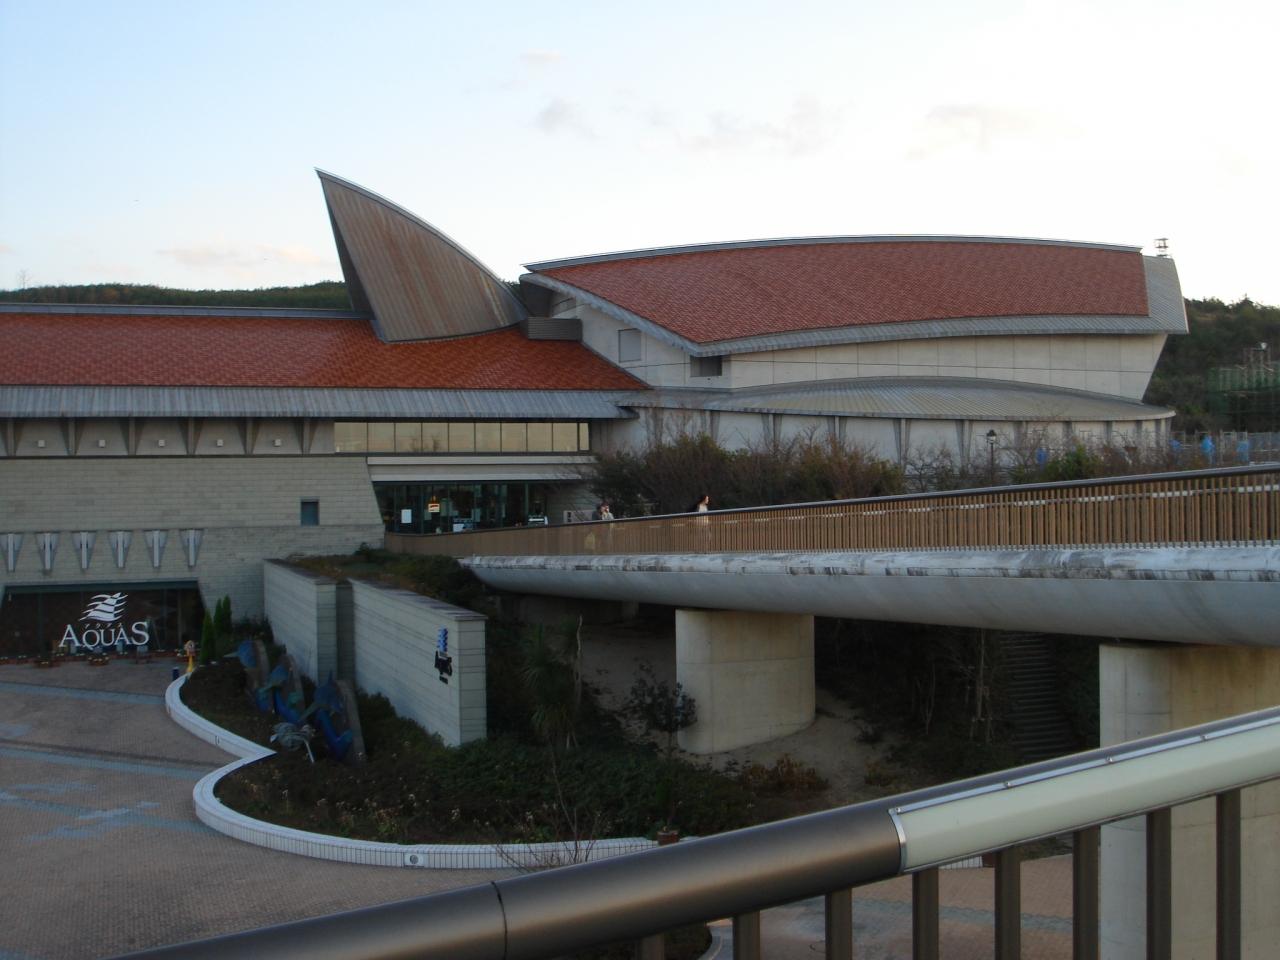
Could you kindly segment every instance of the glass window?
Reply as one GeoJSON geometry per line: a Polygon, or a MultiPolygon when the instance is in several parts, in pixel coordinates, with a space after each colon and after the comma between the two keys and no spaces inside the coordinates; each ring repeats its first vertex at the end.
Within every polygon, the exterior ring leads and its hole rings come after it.
{"type": "Polygon", "coordinates": [[[475,426],[476,450],[484,452],[498,452],[501,448],[501,425],[496,422],[477,422],[475,426]]]}
{"type": "Polygon", "coordinates": [[[397,422],[395,426],[395,448],[397,452],[420,452],[422,448],[422,437],[421,424],[414,422],[397,422]]]}
{"type": "Polygon", "coordinates": [[[522,422],[501,423],[501,448],[503,452],[522,452],[527,451],[526,424],[522,422]]]}
{"type": "Polygon", "coordinates": [[[475,450],[475,437],[474,424],[469,422],[455,423],[448,423],[449,439],[449,451],[454,452],[469,452],[475,450]]]}
{"type": "Polygon", "coordinates": [[[369,422],[368,427],[368,451],[373,452],[394,452],[395,448],[394,423],[388,422],[369,422]]]}
{"type": "Polygon", "coordinates": [[[641,340],[640,331],[632,329],[618,330],[618,348],[619,362],[632,362],[641,360],[641,340]]]}
{"type": "Polygon", "coordinates": [[[305,526],[319,526],[319,505],[318,500],[301,500],[300,519],[300,525],[305,526]]]}
{"type": "Polygon", "coordinates": [[[339,422],[334,423],[335,451],[339,453],[362,453],[368,450],[367,424],[363,422],[339,422]]]}
{"type": "Polygon", "coordinates": [[[537,452],[546,452],[552,450],[552,424],[543,422],[532,422],[527,425],[527,450],[537,452]]]}
{"type": "Polygon", "coordinates": [[[589,423],[583,422],[578,424],[579,432],[579,449],[583,451],[590,451],[589,423]]]}
{"type": "Polygon", "coordinates": [[[711,356],[707,357],[691,357],[691,374],[695,377],[718,377],[722,375],[722,366],[723,356],[711,356]]]}
{"type": "Polygon", "coordinates": [[[421,425],[422,429],[422,450],[427,453],[445,452],[449,451],[448,434],[448,424],[439,422],[426,422],[421,425]]]}
{"type": "Polygon", "coordinates": [[[576,423],[557,422],[552,425],[553,429],[553,451],[558,452],[576,452],[578,448],[578,431],[576,423]]]}

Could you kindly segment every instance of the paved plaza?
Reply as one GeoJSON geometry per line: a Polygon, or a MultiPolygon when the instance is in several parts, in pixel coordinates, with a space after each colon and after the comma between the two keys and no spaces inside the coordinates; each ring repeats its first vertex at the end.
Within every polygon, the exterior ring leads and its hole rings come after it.
{"type": "MultiPolygon", "coordinates": [[[[162,695],[171,678],[172,660],[143,664],[116,662],[97,668],[77,662],[46,670],[12,665],[0,667],[0,922],[0,960],[63,960],[108,957],[135,950],[409,898],[508,875],[497,871],[429,871],[345,865],[265,850],[214,833],[195,818],[190,792],[200,777],[231,759],[177,727],[165,714],[162,695]]],[[[1024,958],[1070,956],[1070,864],[1062,857],[1024,865],[1024,958]]],[[[944,955],[955,958],[991,956],[991,870],[964,869],[941,872],[944,955]]],[[[910,880],[902,878],[855,891],[854,922],[859,958],[910,957],[910,880]]],[[[824,935],[821,899],[768,912],[763,923],[766,955],[772,958],[820,957],[824,935]]]]}

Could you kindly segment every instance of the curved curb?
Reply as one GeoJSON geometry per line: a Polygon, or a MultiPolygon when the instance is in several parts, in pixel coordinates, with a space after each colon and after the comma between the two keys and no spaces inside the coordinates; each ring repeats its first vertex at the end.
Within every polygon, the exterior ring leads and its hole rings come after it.
{"type": "Polygon", "coordinates": [[[642,837],[605,839],[579,845],[570,842],[530,844],[434,844],[412,845],[355,840],[289,828],[250,818],[223,805],[213,794],[218,781],[244,765],[274,755],[275,751],[228,732],[191,711],[182,703],[179,692],[186,679],[185,675],[169,684],[165,694],[166,710],[175,723],[201,739],[239,758],[199,779],[192,793],[198,819],[212,829],[238,840],[274,850],[328,860],[365,865],[435,869],[487,869],[544,868],[569,863],[599,860],[652,848],[657,843],[642,837]]]}

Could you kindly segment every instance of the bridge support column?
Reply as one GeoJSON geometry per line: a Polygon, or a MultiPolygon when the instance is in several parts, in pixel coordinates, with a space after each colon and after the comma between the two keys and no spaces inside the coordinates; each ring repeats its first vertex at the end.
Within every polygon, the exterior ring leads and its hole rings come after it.
{"type": "Polygon", "coordinates": [[[697,704],[697,722],[679,733],[680,748],[699,754],[715,753],[788,735],[809,726],[815,715],[813,615],[730,611],[680,610],[676,611],[677,680],[697,704]]]}
{"type": "MultiPolygon", "coordinates": [[[[1100,736],[1103,746],[1280,704],[1280,648],[1104,643],[1100,649],[1100,736]]],[[[1172,877],[1173,957],[1185,960],[1215,956],[1215,801],[1211,798],[1173,810],[1172,877]]],[[[1280,782],[1242,790],[1242,939],[1246,958],[1272,957],[1280,939],[1280,918],[1274,907],[1280,900],[1280,782]]],[[[1141,960],[1145,955],[1145,818],[1136,818],[1102,828],[1101,895],[1102,956],[1108,960],[1141,960]]]]}

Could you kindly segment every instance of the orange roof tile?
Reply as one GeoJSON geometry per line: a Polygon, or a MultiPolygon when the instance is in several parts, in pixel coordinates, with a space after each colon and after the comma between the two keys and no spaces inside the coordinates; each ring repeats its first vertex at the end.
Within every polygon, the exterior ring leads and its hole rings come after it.
{"type": "Polygon", "coordinates": [[[1135,251],[1037,243],[948,240],[839,242],[769,245],[608,260],[542,269],[538,272],[592,293],[666,328],[692,342],[705,343],[760,335],[848,326],[973,317],[1057,315],[1146,315],[1148,308],[1142,255],[1135,251]]]}
{"type": "Polygon", "coordinates": [[[97,385],[552,390],[630,390],[644,385],[574,341],[530,341],[516,328],[456,339],[394,344],[382,343],[365,320],[351,319],[16,313],[0,315],[0,383],[15,385],[97,385]]]}

